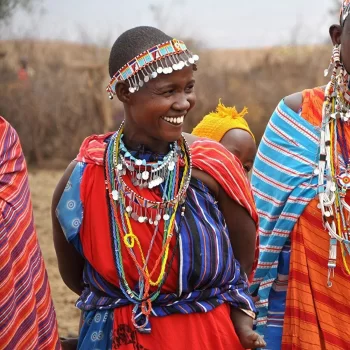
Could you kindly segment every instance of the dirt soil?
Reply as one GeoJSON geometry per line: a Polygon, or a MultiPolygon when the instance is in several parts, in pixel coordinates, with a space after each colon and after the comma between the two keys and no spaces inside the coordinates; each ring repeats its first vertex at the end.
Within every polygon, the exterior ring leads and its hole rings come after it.
{"type": "Polygon", "coordinates": [[[45,261],[50,283],[52,295],[56,310],[59,328],[60,336],[74,336],[78,334],[78,329],[80,314],[79,310],[75,308],[75,302],[78,296],[66,287],[59,274],[56,256],[53,243],[52,235],[51,216],[50,212],[52,195],[55,187],[64,171],[50,170],[30,170],[29,176],[34,212],[35,222],[38,234],[40,245],[45,261]]]}

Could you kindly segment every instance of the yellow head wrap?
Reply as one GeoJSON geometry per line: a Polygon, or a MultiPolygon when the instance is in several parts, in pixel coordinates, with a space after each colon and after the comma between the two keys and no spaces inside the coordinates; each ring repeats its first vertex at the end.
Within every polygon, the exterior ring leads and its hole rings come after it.
{"type": "Polygon", "coordinates": [[[192,132],[192,134],[199,137],[203,137],[211,139],[220,142],[226,132],[232,129],[241,129],[246,131],[251,134],[251,135],[255,141],[255,138],[248,125],[244,117],[248,112],[246,106],[239,114],[235,107],[226,107],[222,104],[220,99],[217,107],[215,112],[212,112],[205,116],[201,122],[196,126],[192,132]]]}

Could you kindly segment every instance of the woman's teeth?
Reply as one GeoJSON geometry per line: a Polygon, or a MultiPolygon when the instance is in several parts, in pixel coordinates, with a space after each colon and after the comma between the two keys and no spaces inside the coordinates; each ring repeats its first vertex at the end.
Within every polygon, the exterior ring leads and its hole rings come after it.
{"type": "Polygon", "coordinates": [[[164,120],[175,125],[177,125],[182,124],[184,120],[184,116],[180,116],[182,117],[162,117],[164,120]]]}

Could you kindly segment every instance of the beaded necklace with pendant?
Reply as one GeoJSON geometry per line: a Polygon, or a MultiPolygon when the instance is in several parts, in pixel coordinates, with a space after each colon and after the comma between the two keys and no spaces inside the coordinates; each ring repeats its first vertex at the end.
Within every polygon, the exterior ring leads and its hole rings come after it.
{"type": "MultiPolygon", "coordinates": [[[[136,328],[141,332],[150,331],[147,327],[149,318],[152,308],[152,303],[158,297],[174,258],[178,237],[185,211],[185,196],[190,181],[192,168],[190,151],[185,138],[173,144],[167,156],[155,166],[151,163],[144,162],[136,164],[136,160],[121,141],[123,126],[113,135],[106,149],[105,158],[105,177],[108,202],[109,206],[110,222],[115,262],[121,289],[126,298],[135,305],[132,314],[132,320],[136,328]],[[141,167],[137,171],[145,181],[149,179],[142,173],[154,169],[158,169],[163,165],[168,167],[167,171],[161,171],[165,175],[159,183],[147,187],[151,189],[163,184],[163,192],[162,201],[152,201],[141,196],[125,183],[123,176],[130,176],[132,180],[136,178],[134,174],[136,167],[141,167]],[[152,225],[154,231],[147,254],[143,252],[139,239],[133,231],[131,220],[136,220],[140,223],[152,225]],[[126,248],[128,254],[133,261],[139,274],[139,282],[137,290],[132,290],[127,281],[123,264],[122,243],[126,248]],[[164,225],[161,251],[153,267],[149,268],[148,264],[156,236],[159,232],[159,223],[163,219],[164,225]],[[169,255],[170,245],[174,235],[176,240],[170,259],[169,255]],[[177,226],[175,219],[177,210],[181,210],[180,221],[177,226]],[[135,248],[139,251],[141,262],[136,259],[135,248]],[[154,280],[154,274],[160,265],[160,272],[154,280]],[[157,287],[155,291],[150,291],[151,286],[157,287]],[[119,145],[123,147],[122,152],[119,145]]],[[[140,186],[142,182],[135,182],[134,186],[144,188],[147,186],[140,186]]]]}
{"type": "Polygon", "coordinates": [[[328,276],[327,285],[331,288],[337,259],[337,245],[339,244],[341,249],[344,268],[348,275],[350,275],[350,269],[347,263],[346,257],[350,254],[350,206],[346,203],[345,198],[347,192],[350,188],[349,150],[345,137],[345,128],[349,122],[350,118],[350,97],[347,91],[349,77],[342,66],[338,65],[340,72],[337,76],[337,69],[333,69],[332,78],[325,89],[325,99],[322,112],[323,117],[322,122],[320,142],[320,154],[318,170],[318,180],[319,208],[321,209],[324,225],[328,232],[330,237],[330,241],[328,265],[328,276]],[[341,163],[341,157],[344,164],[343,167],[341,163]],[[338,152],[338,146],[341,152],[338,152]]]}

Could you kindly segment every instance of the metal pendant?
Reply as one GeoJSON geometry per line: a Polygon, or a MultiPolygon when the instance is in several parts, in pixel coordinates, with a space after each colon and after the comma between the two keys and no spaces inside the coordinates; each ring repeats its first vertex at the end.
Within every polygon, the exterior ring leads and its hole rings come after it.
{"type": "Polygon", "coordinates": [[[337,176],[337,180],[338,184],[341,188],[343,188],[347,190],[350,189],[350,176],[348,172],[347,171],[343,171],[337,176]]]}

